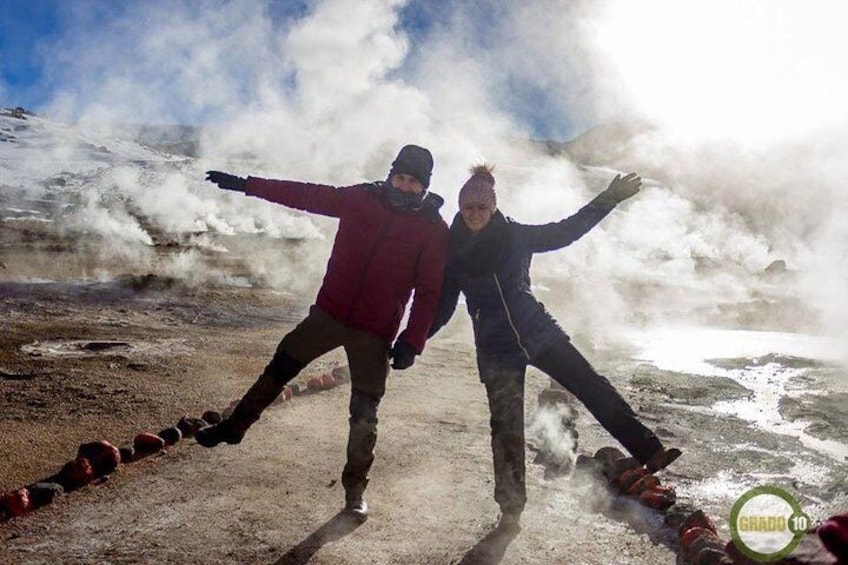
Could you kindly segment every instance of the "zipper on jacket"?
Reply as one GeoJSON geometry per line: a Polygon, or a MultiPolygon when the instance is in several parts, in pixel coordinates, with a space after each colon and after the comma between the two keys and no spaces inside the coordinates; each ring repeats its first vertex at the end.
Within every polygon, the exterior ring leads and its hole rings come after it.
{"type": "Polygon", "coordinates": [[[512,320],[509,309],[506,302],[497,274],[492,274],[507,317],[508,322],[514,333],[518,344],[527,360],[530,360],[530,355],[524,346],[521,341],[520,335],[512,320]]]}
{"type": "Polygon", "coordinates": [[[355,308],[360,300],[363,293],[365,280],[367,276],[367,272],[374,255],[377,246],[384,237],[385,233],[394,222],[395,218],[393,216],[388,222],[384,224],[378,233],[373,242],[362,270],[362,275],[360,279],[359,284],[355,298],[351,301],[351,305],[346,318],[346,322],[349,323],[353,316],[355,308]]]}

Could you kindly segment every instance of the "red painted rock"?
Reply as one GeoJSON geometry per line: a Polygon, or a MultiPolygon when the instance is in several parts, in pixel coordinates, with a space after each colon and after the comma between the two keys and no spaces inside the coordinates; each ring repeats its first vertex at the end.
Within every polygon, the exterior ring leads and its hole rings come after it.
{"type": "Polygon", "coordinates": [[[177,424],[177,428],[180,430],[184,438],[191,438],[200,429],[208,425],[203,419],[186,416],[183,416],[177,424]]]}
{"type": "Polygon", "coordinates": [[[642,464],[632,457],[624,457],[613,462],[606,470],[605,475],[611,484],[615,484],[622,474],[626,472],[641,468],[642,464]]]}
{"type": "Polygon", "coordinates": [[[725,545],[724,549],[726,554],[734,565],[761,565],[761,562],[754,561],[745,556],[735,545],[731,539],[725,545]]]}
{"type": "Polygon", "coordinates": [[[649,475],[649,472],[643,467],[640,467],[623,472],[616,481],[615,485],[618,490],[623,493],[627,493],[634,484],[644,477],[649,475]]]}
{"type": "Polygon", "coordinates": [[[701,530],[696,536],[693,532],[694,537],[684,549],[684,556],[688,559],[693,562],[697,561],[697,556],[709,549],[715,549],[719,551],[723,551],[721,542],[716,534],[709,529],[696,527],[691,530],[701,530]]]}
{"type": "Polygon", "coordinates": [[[336,387],[336,382],[332,375],[328,373],[321,376],[321,384],[323,389],[330,389],[336,387]]]}
{"type": "Polygon", "coordinates": [[[848,561],[848,514],[843,514],[829,518],[821,523],[816,530],[817,535],[826,549],[833,555],[842,560],[848,561]]]}
{"type": "Polygon", "coordinates": [[[716,542],[707,544],[694,551],[691,559],[694,565],[732,565],[732,561],[723,550],[719,542],[716,542]]]}
{"type": "Polygon", "coordinates": [[[140,433],[134,438],[133,445],[135,452],[135,459],[139,459],[160,451],[165,447],[165,440],[157,435],[147,432],[140,433]]]}
{"type": "Polygon", "coordinates": [[[95,476],[93,468],[89,460],[83,457],[80,457],[65,464],[57,476],[57,481],[68,493],[87,485],[93,480],[95,476]]]}
{"type": "Polygon", "coordinates": [[[698,526],[708,529],[717,534],[718,529],[714,522],[701,510],[695,510],[683,521],[678,529],[678,534],[682,536],[685,531],[693,527],[698,526]]]}
{"type": "Polygon", "coordinates": [[[716,533],[706,528],[699,526],[693,526],[685,531],[680,537],[680,542],[685,552],[689,555],[691,546],[698,540],[717,540],[716,533]]]}
{"type": "Polygon", "coordinates": [[[157,435],[164,440],[165,444],[169,446],[176,444],[182,438],[182,434],[180,430],[175,426],[167,428],[160,431],[157,435]]]}
{"type": "Polygon", "coordinates": [[[693,563],[698,563],[699,560],[708,563],[711,557],[715,557],[714,552],[724,554],[723,544],[713,532],[702,527],[703,533],[690,542],[688,546],[684,548],[684,556],[693,563]]]}
{"type": "Polygon", "coordinates": [[[106,440],[92,442],[81,444],[78,449],[77,458],[87,458],[92,466],[95,477],[101,477],[109,474],[115,471],[121,462],[121,455],[119,449],[106,440]]]}
{"type": "Polygon", "coordinates": [[[39,482],[28,486],[30,499],[33,508],[40,508],[53,502],[53,500],[64,492],[64,488],[60,484],[52,482],[39,482]]]}
{"type": "Polygon", "coordinates": [[[281,395],[282,396],[284,401],[288,401],[292,399],[294,395],[292,388],[286,387],[283,391],[281,395]]]}
{"type": "Polygon", "coordinates": [[[676,502],[676,492],[674,487],[668,486],[657,485],[642,492],[639,496],[640,502],[649,507],[658,510],[663,511],[673,506],[676,502]]]}
{"type": "Polygon", "coordinates": [[[323,384],[320,377],[313,377],[308,379],[307,384],[308,389],[313,392],[316,392],[322,389],[323,384]]]}
{"type": "Polygon", "coordinates": [[[679,529],[690,515],[699,509],[695,506],[688,503],[677,503],[666,512],[664,518],[664,522],[667,527],[676,532],[679,532],[679,529]]]}
{"type": "Polygon", "coordinates": [[[23,516],[33,509],[28,490],[27,488],[23,488],[6,493],[0,496],[0,519],[4,517],[9,518],[23,516]]]}
{"type": "Polygon", "coordinates": [[[634,483],[628,490],[627,494],[631,496],[639,496],[643,492],[651,488],[659,486],[660,484],[659,480],[653,474],[647,474],[634,483]]]}
{"type": "Polygon", "coordinates": [[[350,372],[348,366],[341,366],[334,368],[331,372],[332,376],[338,383],[342,383],[350,381],[350,372]]]}
{"type": "Polygon", "coordinates": [[[217,411],[213,410],[208,410],[202,414],[202,418],[207,424],[212,425],[220,423],[223,419],[221,414],[217,411]]]}
{"type": "Polygon", "coordinates": [[[617,460],[626,458],[626,455],[620,450],[614,447],[606,446],[597,450],[594,457],[601,465],[604,470],[605,470],[614,464],[617,460]]]}

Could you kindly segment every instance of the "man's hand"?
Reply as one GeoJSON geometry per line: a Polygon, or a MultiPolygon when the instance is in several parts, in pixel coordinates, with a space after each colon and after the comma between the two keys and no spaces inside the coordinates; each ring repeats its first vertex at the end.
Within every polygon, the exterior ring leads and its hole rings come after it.
{"type": "Polygon", "coordinates": [[[218,171],[207,171],[207,175],[206,180],[216,184],[222,189],[231,190],[239,192],[245,192],[247,182],[244,178],[218,171]]]}
{"type": "Polygon", "coordinates": [[[414,363],[417,352],[413,347],[402,340],[398,339],[390,350],[389,355],[390,359],[392,359],[391,368],[398,370],[402,370],[411,367],[414,363]]]}
{"type": "Polygon", "coordinates": [[[642,184],[642,179],[635,173],[630,173],[623,177],[620,174],[615,177],[605,192],[611,200],[617,204],[629,198],[638,193],[642,184]]]}

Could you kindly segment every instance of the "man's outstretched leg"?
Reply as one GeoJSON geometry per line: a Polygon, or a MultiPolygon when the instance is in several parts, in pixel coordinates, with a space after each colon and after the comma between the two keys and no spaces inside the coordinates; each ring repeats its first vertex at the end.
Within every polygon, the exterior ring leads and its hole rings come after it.
{"type": "Polygon", "coordinates": [[[374,450],[377,438],[377,409],[381,398],[353,389],[351,394],[350,405],[350,428],[347,449],[347,462],[343,471],[342,480],[345,491],[345,511],[363,520],[367,518],[368,506],[363,496],[364,491],[368,483],[368,474],[374,460],[374,450]]]}
{"type": "Polygon", "coordinates": [[[209,426],[198,431],[195,436],[197,443],[205,447],[214,447],[223,442],[234,444],[240,443],[249,427],[257,421],[264,410],[273,403],[285,386],[289,382],[300,372],[304,365],[279,349],[258,379],[246,393],[236,407],[230,417],[215,425],[209,426]]]}

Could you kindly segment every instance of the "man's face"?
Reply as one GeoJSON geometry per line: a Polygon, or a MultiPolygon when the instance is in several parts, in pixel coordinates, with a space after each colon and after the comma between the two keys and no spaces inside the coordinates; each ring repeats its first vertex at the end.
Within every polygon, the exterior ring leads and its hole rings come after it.
{"type": "Polygon", "coordinates": [[[393,187],[396,189],[406,193],[419,194],[423,193],[424,189],[423,185],[413,176],[403,173],[399,173],[391,176],[390,181],[393,187]]]}
{"type": "Polygon", "coordinates": [[[476,233],[484,229],[491,220],[494,212],[488,205],[477,202],[468,202],[462,206],[461,211],[462,218],[465,224],[471,232],[476,233]]]}

